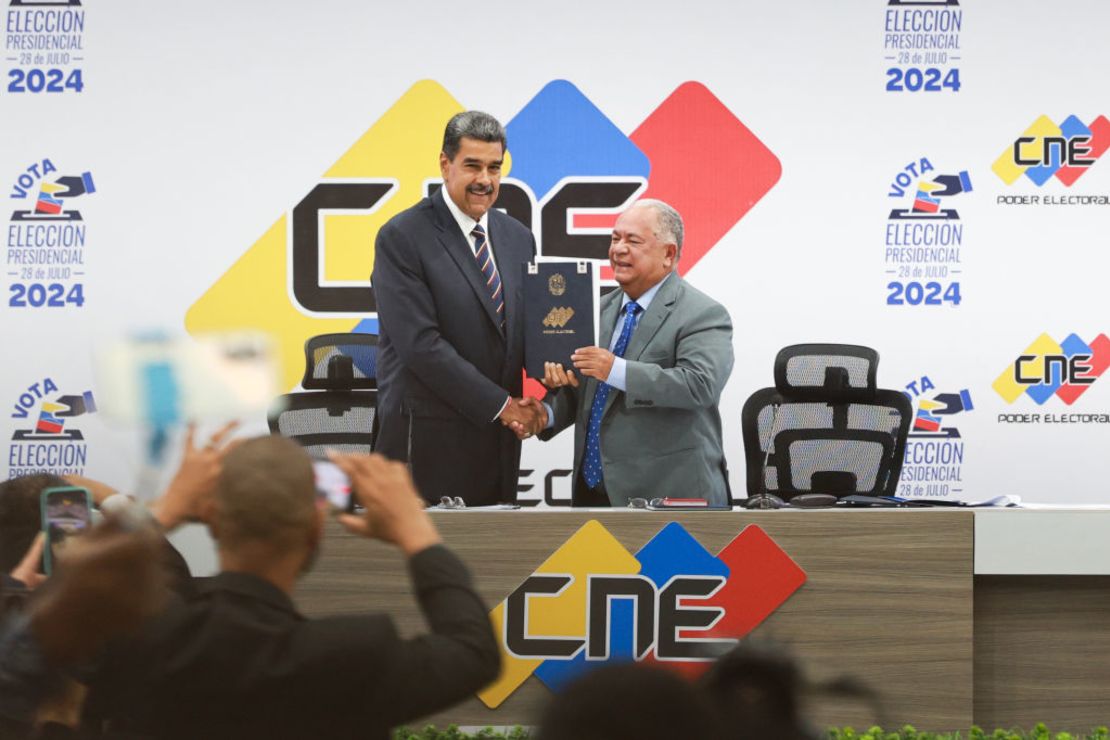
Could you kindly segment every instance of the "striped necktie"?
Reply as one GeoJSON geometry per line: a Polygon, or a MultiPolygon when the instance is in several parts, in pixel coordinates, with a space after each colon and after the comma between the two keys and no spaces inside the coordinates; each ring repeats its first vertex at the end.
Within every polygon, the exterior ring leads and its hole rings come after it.
{"type": "MultiPolygon", "coordinates": [[[[600,454],[600,431],[602,416],[607,399],[612,389],[607,383],[601,382],[598,386],[592,402],[588,424],[582,468],[582,475],[589,488],[597,488],[603,478],[602,465],[600,454]]],[[[641,308],[635,301],[629,301],[625,306],[625,317],[620,335],[613,349],[614,356],[623,357],[637,322],[637,316],[641,308]]]]}
{"type": "Polygon", "coordinates": [[[504,301],[501,280],[492,257],[485,231],[480,224],[476,224],[471,233],[475,240],[475,258],[486,281],[486,285],[500,320],[500,324],[503,329],[505,324],[504,309],[504,301]]]}

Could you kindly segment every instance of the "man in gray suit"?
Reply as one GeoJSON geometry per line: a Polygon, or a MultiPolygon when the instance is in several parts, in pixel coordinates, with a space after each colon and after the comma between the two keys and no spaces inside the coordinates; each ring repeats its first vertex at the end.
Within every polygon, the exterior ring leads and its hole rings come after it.
{"type": "Polygon", "coordinates": [[[579,348],[570,359],[585,382],[580,382],[572,370],[548,362],[543,383],[554,390],[544,399],[551,415],[540,439],[548,439],[574,422],[574,506],[625,506],[631,497],[702,497],[714,505],[728,505],[730,498],[718,402],[733,365],[732,326],[727,309],[687,283],[676,273],[684,232],[681,216],[670,206],[658,200],[640,200],[617,219],[608,255],[621,291],[614,291],[602,298],[600,316],[600,347],[579,348]]]}

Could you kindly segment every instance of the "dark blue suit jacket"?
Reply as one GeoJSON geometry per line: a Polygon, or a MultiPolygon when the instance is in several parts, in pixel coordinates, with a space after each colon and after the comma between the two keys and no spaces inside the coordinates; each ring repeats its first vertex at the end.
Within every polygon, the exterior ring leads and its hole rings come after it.
{"type": "Polygon", "coordinates": [[[522,266],[536,254],[533,234],[516,220],[494,209],[489,212],[489,237],[504,289],[506,326],[503,331],[472,251],[443,199],[444,193],[435,195],[396,215],[380,229],[376,240],[372,281],[378,308],[380,327],[378,375],[380,428],[376,449],[391,458],[410,462],[417,487],[430,502],[444,495],[460,496],[471,505],[515,501],[520,454],[520,442],[495,419],[507,396],[522,395],[523,333],[522,266]]]}
{"type": "Polygon", "coordinates": [[[443,709],[465,698],[497,677],[500,653],[488,619],[488,608],[473,589],[467,567],[445,546],[432,546],[408,559],[413,589],[431,632],[402,640],[391,617],[381,614],[347,615],[308,619],[299,614],[288,596],[267,581],[246,573],[225,572],[207,581],[193,596],[173,603],[132,638],[113,643],[88,681],[91,693],[85,709],[110,720],[113,730],[105,737],[133,737],[121,731],[135,729],[137,737],[244,740],[290,738],[387,738],[391,727],[443,709]]]}

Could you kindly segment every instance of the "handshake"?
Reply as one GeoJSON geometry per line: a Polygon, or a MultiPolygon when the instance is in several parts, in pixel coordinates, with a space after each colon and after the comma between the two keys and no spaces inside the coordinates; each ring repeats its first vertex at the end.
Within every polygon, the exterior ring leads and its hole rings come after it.
{"type": "Polygon", "coordinates": [[[510,429],[522,440],[529,438],[546,428],[548,421],[546,408],[538,399],[530,397],[512,398],[502,411],[498,418],[502,425],[510,429]]]}
{"type": "MultiPolygon", "coordinates": [[[[537,399],[528,397],[510,399],[498,418],[504,426],[510,428],[522,441],[544,430],[548,424],[547,411],[543,403],[537,399]]],[[[614,363],[615,355],[609,351],[596,346],[576,349],[571,358],[575,367],[584,376],[593,377],[602,382],[606,381],[614,363]]],[[[561,364],[546,361],[544,377],[540,380],[546,388],[554,390],[566,386],[578,388],[581,382],[569,368],[565,369],[561,364]]]]}

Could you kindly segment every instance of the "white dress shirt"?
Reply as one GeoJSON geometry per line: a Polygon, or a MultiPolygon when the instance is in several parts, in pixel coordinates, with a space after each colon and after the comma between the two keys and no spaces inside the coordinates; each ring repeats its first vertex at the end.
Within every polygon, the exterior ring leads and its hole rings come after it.
{"type": "Polygon", "coordinates": [[[445,184],[439,192],[471,248],[472,253],[476,254],[476,240],[471,233],[476,225],[481,225],[486,235],[486,241],[491,259],[496,270],[497,266],[488,227],[488,211],[482,215],[481,219],[476,221],[460,209],[447,192],[445,184]]]}

